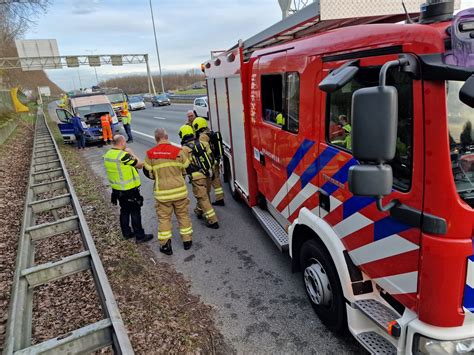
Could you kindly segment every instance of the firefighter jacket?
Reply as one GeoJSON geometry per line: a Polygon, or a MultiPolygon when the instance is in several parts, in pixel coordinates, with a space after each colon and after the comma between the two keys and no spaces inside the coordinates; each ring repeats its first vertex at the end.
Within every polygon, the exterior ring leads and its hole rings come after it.
{"type": "Polygon", "coordinates": [[[112,148],[105,153],[103,157],[107,176],[112,189],[122,191],[126,191],[140,186],[141,184],[139,176],[135,166],[137,164],[137,160],[127,152],[119,149],[112,148]]]}
{"type": "MultiPolygon", "coordinates": [[[[183,144],[183,152],[188,160],[189,160],[190,164],[187,170],[188,174],[191,176],[192,180],[198,180],[207,178],[207,176],[202,170],[197,160],[198,158],[193,155],[193,148],[196,141],[191,141],[183,144]]],[[[200,140],[199,142],[203,147],[208,159],[211,168],[214,163],[212,156],[212,152],[209,143],[200,140]]]]}
{"type": "Polygon", "coordinates": [[[128,111],[127,115],[122,117],[122,122],[124,125],[131,124],[132,116],[131,118],[131,113],[129,112],[128,111]]]}
{"type": "Polygon", "coordinates": [[[155,147],[147,151],[144,166],[144,173],[150,178],[155,180],[154,189],[154,194],[156,199],[161,202],[178,201],[188,196],[187,188],[184,177],[186,173],[185,169],[189,166],[189,161],[182,149],[171,144],[167,141],[162,141],[155,147]]]}

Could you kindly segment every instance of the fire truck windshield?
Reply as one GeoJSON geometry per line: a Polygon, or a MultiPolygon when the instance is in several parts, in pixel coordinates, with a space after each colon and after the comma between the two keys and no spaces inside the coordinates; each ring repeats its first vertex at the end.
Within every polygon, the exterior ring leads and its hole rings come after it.
{"type": "Polygon", "coordinates": [[[447,91],[447,98],[448,118],[449,136],[451,157],[453,174],[458,193],[462,199],[468,203],[471,207],[474,207],[474,133],[473,129],[474,121],[474,114],[473,109],[461,102],[459,98],[459,92],[464,82],[458,81],[446,81],[447,91]]]}

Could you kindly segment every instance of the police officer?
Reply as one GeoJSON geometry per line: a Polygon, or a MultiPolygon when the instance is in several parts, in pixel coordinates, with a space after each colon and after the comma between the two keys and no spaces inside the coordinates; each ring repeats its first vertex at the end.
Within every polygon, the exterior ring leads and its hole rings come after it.
{"type": "MultiPolygon", "coordinates": [[[[210,184],[214,189],[216,200],[212,205],[223,206],[225,205],[224,198],[224,191],[221,183],[220,174],[220,159],[223,153],[221,145],[220,147],[210,146],[214,153],[215,150],[219,150],[219,154],[213,153],[215,162],[210,180],[210,184]]],[[[211,141],[211,134],[221,134],[217,132],[211,132],[208,127],[207,120],[201,117],[196,117],[193,122],[193,126],[196,136],[201,141],[205,142],[209,144],[211,141]]]]}
{"type": "Polygon", "coordinates": [[[147,151],[144,166],[144,172],[146,176],[154,180],[154,194],[156,201],[156,209],[158,220],[158,238],[160,245],[160,251],[165,254],[172,255],[172,248],[171,244],[172,232],[172,216],[174,212],[178,221],[180,234],[183,242],[184,249],[187,250],[191,248],[192,244],[192,234],[193,232],[191,220],[189,214],[189,203],[187,187],[184,178],[185,170],[189,165],[189,161],[181,148],[171,144],[168,140],[168,133],[162,128],[155,129],[155,138],[157,145],[153,148],[147,151]]]}
{"type": "Polygon", "coordinates": [[[193,193],[196,199],[197,203],[196,207],[194,211],[199,218],[205,217],[209,228],[218,229],[219,227],[218,220],[214,209],[213,209],[209,199],[207,179],[211,169],[213,168],[212,152],[208,143],[199,141],[195,137],[193,128],[186,124],[179,129],[179,135],[184,152],[190,163],[190,164],[186,170],[189,175],[192,185],[193,193]],[[199,163],[200,159],[204,161],[203,163],[199,163]],[[196,153],[201,151],[201,154],[196,153]],[[209,167],[207,169],[202,167],[209,167]]]}
{"type": "Polygon", "coordinates": [[[144,233],[141,221],[141,207],[143,204],[143,198],[140,194],[139,188],[141,184],[137,169],[141,169],[143,165],[130,149],[126,147],[125,137],[121,135],[115,135],[113,138],[113,146],[103,155],[104,164],[109,182],[112,188],[112,203],[116,205],[118,200],[120,207],[120,226],[124,239],[129,239],[135,237],[137,243],[145,242],[153,238],[153,235],[144,233]],[[130,228],[130,218],[132,227],[130,228]]]}

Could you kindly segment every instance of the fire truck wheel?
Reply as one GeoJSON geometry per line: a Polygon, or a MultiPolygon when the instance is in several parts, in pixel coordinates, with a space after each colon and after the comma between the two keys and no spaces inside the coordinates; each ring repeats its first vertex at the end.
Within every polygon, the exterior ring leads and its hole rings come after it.
{"type": "Polygon", "coordinates": [[[338,333],[343,333],[347,328],[345,302],[340,282],[337,271],[329,254],[321,244],[314,240],[308,240],[301,246],[300,255],[301,269],[303,272],[303,281],[308,297],[313,308],[323,324],[332,331],[338,333]]]}

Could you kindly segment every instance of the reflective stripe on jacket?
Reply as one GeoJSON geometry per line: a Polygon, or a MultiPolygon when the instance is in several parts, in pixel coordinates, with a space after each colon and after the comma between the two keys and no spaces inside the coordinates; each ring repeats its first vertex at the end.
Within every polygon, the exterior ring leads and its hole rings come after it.
{"type": "Polygon", "coordinates": [[[134,166],[137,162],[130,154],[122,150],[112,148],[105,153],[103,157],[104,159],[104,164],[109,182],[112,188],[113,189],[123,191],[129,190],[141,186],[140,178],[136,169],[134,166]]]}
{"type": "Polygon", "coordinates": [[[147,155],[144,163],[144,167],[155,180],[154,189],[154,194],[156,199],[161,202],[177,201],[187,197],[188,193],[184,177],[185,170],[189,165],[189,161],[181,148],[173,145],[166,141],[163,141],[153,148],[147,151],[147,155]]]}

